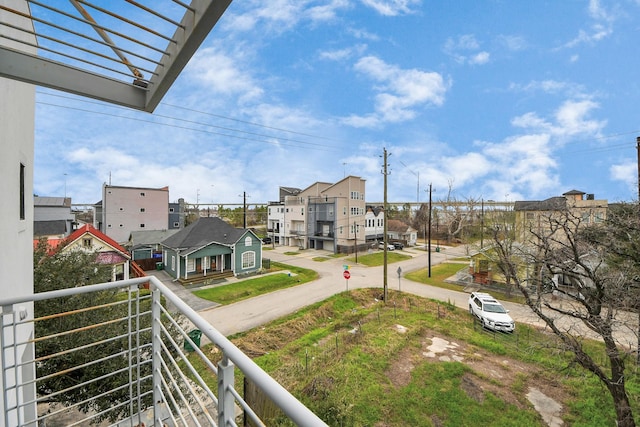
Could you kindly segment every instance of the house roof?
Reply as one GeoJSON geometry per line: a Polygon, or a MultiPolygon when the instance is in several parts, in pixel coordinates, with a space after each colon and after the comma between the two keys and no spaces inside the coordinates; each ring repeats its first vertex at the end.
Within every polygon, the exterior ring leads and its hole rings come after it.
{"type": "Polygon", "coordinates": [[[84,236],[88,234],[103,242],[127,258],[130,258],[128,252],[120,245],[115,241],[89,224],[85,224],[85,225],[79,228],[75,231],[67,238],[66,242],[70,244],[78,240],[84,236]]]}
{"type": "Polygon", "coordinates": [[[132,231],[130,235],[129,242],[135,247],[147,245],[152,245],[161,243],[163,241],[179,231],[178,229],[169,229],[167,230],[152,230],[136,231],[132,231]]]}
{"type": "Polygon", "coordinates": [[[63,197],[46,197],[34,196],[34,207],[64,207],[71,208],[71,198],[63,197]]]}
{"type": "Polygon", "coordinates": [[[194,250],[213,243],[224,245],[231,245],[237,242],[246,232],[251,230],[239,229],[234,227],[218,217],[201,217],[194,223],[180,230],[160,243],[170,249],[190,250],[194,250]]]}
{"type": "Polygon", "coordinates": [[[395,220],[391,219],[392,220],[387,220],[387,229],[390,231],[405,233],[409,231],[414,229],[410,226],[399,220],[395,220]]]}
{"type": "Polygon", "coordinates": [[[545,200],[539,201],[516,201],[514,204],[514,211],[554,211],[565,210],[567,206],[567,198],[559,196],[557,197],[553,197],[545,200]]]}
{"type": "Polygon", "coordinates": [[[43,236],[64,235],[67,231],[67,220],[48,220],[46,221],[34,221],[34,236],[35,238],[43,236]]]}

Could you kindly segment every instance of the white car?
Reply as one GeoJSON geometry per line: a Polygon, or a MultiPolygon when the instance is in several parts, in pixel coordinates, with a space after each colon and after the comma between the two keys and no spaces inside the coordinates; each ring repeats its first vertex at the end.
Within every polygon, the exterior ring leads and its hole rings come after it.
{"type": "Polygon", "coordinates": [[[469,298],[469,312],[480,320],[483,327],[496,331],[513,332],[515,328],[515,323],[501,303],[487,293],[477,292],[472,292],[469,298]]]}
{"type": "MultiPolygon", "coordinates": [[[[395,246],[392,244],[387,244],[387,249],[388,251],[392,251],[395,250],[395,246]]],[[[384,242],[379,242],[378,244],[378,248],[382,250],[384,250],[385,246],[384,242]]]]}

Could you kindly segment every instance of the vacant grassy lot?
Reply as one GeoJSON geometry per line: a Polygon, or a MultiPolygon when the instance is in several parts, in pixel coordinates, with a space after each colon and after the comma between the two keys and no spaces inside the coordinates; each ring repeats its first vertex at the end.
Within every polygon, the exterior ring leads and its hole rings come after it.
{"type": "MultiPolygon", "coordinates": [[[[477,326],[468,313],[447,304],[393,291],[386,305],[375,299],[380,289],[363,289],[343,293],[258,329],[234,337],[233,341],[259,364],[331,426],[542,426],[546,425],[526,396],[538,391],[552,398],[562,406],[558,414],[567,426],[615,426],[614,410],[605,389],[591,376],[572,364],[571,356],[560,350],[554,337],[521,324],[512,335],[487,333],[477,326]]],[[[628,373],[628,387],[635,413],[640,409],[640,387],[635,366],[628,373]]],[[[276,413],[269,425],[290,425],[288,421],[281,420],[276,413]]],[[[603,352],[599,342],[589,346],[591,352],[603,352]]],[[[204,349],[214,361],[219,353],[209,349],[204,349]]]]}

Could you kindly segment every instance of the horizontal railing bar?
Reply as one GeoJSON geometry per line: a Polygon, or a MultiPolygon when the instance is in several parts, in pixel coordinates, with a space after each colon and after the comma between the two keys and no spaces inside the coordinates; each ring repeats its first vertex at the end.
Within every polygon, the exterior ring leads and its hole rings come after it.
{"type": "Polygon", "coordinates": [[[61,375],[72,372],[78,369],[94,365],[103,361],[112,359],[116,357],[123,356],[128,354],[128,348],[120,352],[112,354],[93,361],[84,363],[73,367],[56,372],[56,373],[41,377],[37,378],[40,380],[54,378],[61,375]]]}
{"type": "MultiPolygon", "coordinates": [[[[167,402],[168,406],[170,401],[173,405],[173,407],[178,414],[184,425],[188,425],[181,411],[179,411],[179,406],[175,400],[167,383],[165,377],[161,375],[160,378],[162,385],[168,393],[169,400],[167,397],[161,386],[160,391],[163,397],[163,401],[167,402]]],[[[173,411],[169,411],[174,425],[178,425],[177,424],[173,415],[173,411]]]]}
{"type": "MultiPolygon", "coordinates": [[[[151,281],[152,277],[144,277],[138,278],[129,279],[125,281],[109,282],[98,284],[81,286],[81,287],[68,288],[57,290],[37,293],[30,295],[25,295],[7,298],[2,300],[2,305],[11,305],[20,304],[33,301],[34,302],[47,300],[56,298],[76,295],[81,294],[87,294],[106,290],[127,288],[132,285],[140,285],[148,283],[151,281]]],[[[171,291],[165,287],[166,290],[171,291]]]]}
{"type": "MultiPolygon", "coordinates": [[[[89,343],[82,346],[76,347],[55,353],[39,357],[34,359],[34,361],[39,362],[45,361],[50,359],[56,357],[67,354],[71,354],[81,350],[90,349],[90,348],[105,344],[122,339],[128,337],[128,334],[120,335],[89,343]]],[[[59,334],[49,335],[49,339],[57,338],[60,336],[59,334]]],[[[44,340],[34,340],[34,342],[39,342],[44,340]]]]}

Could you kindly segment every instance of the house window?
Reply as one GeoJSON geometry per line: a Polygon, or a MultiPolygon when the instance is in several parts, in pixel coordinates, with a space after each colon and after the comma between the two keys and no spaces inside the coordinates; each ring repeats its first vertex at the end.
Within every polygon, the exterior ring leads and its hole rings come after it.
{"type": "Polygon", "coordinates": [[[140,196],[143,197],[145,196],[145,192],[140,192],[140,196]]]}
{"type": "Polygon", "coordinates": [[[343,215],[346,215],[347,213],[347,207],[345,207],[347,206],[343,207],[343,215]]]}
{"type": "Polygon", "coordinates": [[[26,219],[26,215],[25,192],[25,170],[26,168],[24,164],[20,163],[19,178],[19,198],[20,196],[19,205],[19,215],[21,220],[26,219]]]}
{"type": "Polygon", "coordinates": [[[339,229],[339,234],[343,234],[343,226],[340,226],[339,229]]]}
{"type": "Polygon", "coordinates": [[[107,228],[111,228],[112,226],[113,225],[109,224],[108,223],[107,228]]]}
{"type": "Polygon", "coordinates": [[[144,228],[145,226],[145,225],[143,222],[141,225],[140,223],[140,228],[144,228]]]}
{"type": "Polygon", "coordinates": [[[596,214],[595,212],[595,217],[594,222],[599,223],[603,221],[604,217],[603,213],[601,212],[597,212],[596,214]]]}
{"type": "Polygon", "coordinates": [[[145,208],[140,208],[140,212],[143,213],[145,212],[145,208]]]}
{"type": "Polygon", "coordinates": [[[249,269],[254,267],[255,265],[255,252],[253,251],[247,251],[242,254],[242,269],[249,269]]]}
{"type": "Polygon", "coordinates": [[[187,272],[194,272],[196,268],[195,269],[196,265],[195,259],[187,259],[187,261],[186,268],[187,272]]]}
{"type": "Polygon", "coordinates": [[[174,208],[169,208],[169,213],[174,213],[174,208]]]}
{"type": "Polygon", "coordinates": [[[527,212],[526,215],[526,219],[529,220],[533,220],[534,218],[534,213],[532,212],[527,212]]]}
{"type": "Polygon", "coordinates": [[[179,223],[178,222],[174,222],[173,225],[175,227],[179,227],[179,223]]]}
{"type": "Polygon", "coordinates": [[[125,209],[122,207],[120,207],[119,210],[122,211],[125,209]]]}
{"type": "Polygon", "coordinates": [[[83,246],[86,248],[91,248],[92,244],[92,242],[90,238],[85,238],[87,239],[83,239],[83,246]]]}

